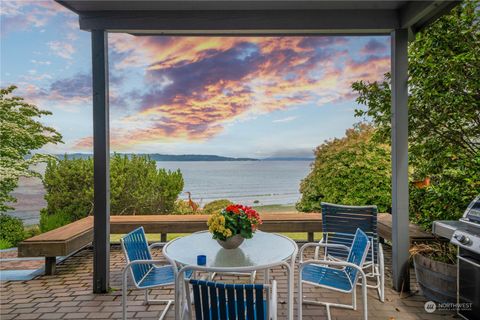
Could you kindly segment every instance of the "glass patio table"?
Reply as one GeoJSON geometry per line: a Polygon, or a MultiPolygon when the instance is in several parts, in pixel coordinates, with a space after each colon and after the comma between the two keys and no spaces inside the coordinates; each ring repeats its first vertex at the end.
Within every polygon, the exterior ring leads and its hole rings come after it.
{"type": "MultiPolygon", "coordinates": [[[[292,239],[278,234],[256,231],[252,239],[245,239],[239,248],[227,250],[221,247],[208,231],[202,231],[183,237],[175,239],[166,244],[163,249],[163,253],[167,260],[176,267],[189,266],[197,266],[197,255],[206,255],[206,263],[203,267],[226,273],[231,272],[250,272],[258,270],[265,270],[266,278],[268,282],[268,270],[277,266],[285,266],[287,270],[288,294],[288,303],[289,319],[293,319],[293,300],[294,266],[295,261],[298,250],[298,246],[292,239]]],[[[175,303],[176,315],[178,319],[180,303],[175,303]]],[[[179,299],[178,289],[175,297],[179,299]]]]}

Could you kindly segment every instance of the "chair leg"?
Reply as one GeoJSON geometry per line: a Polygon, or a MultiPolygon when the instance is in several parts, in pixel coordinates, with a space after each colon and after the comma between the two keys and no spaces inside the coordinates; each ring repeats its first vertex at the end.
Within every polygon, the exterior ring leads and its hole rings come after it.
{"type": "MultiPolygon", "coordinates": [[[[301,273],[300,274],[299,272],[298,289],[298,303],[297,301],[298,307],[298,320],[302,320],[303,296],[303,290],[302,286],[301,273]]],[[[301,270],[299,271],[301,272],[301,270]]]]}
{"type": "Polygon", "coordinates": [[[330,320],[331,320],[331,317],[330,304],[326,304],[325,307],[326,307],[327,315],[327,319],[330,320]]]}
{"type": "Polygon", "coordinates": [[[168,302],[162,313],[159,318],[159,320],[163,320],[167,313],[170,307],[173,303],[175,301],[171,300],[168,300],[168,302]]]}
{"type": "Polygon", "coordinates": [[[128,296],[127,288],[128,278],[128,274],[125,269],[122,274],[122,320],[126,320],[127,318],[127,294],[128,296]]]}
{"type": "Polygon", "coordinates": [[[381,292],[380,297],[381,302],[384,302],[385,300],[385,277],[384,258],[383,249],[382,245],[379,245],[379,255],[380,281],[380,288],[381,292]]]}
{"type": "Polygon", "coordinates": [[[368,314],[367,297],[367,293],[366,278],[363,278],[362,281],[362,294],[363,306],[364,320],[368,320],[368,314]]]}
{"type": "Polygon", "coordinates": [[[147,288],[145,291],[145,304],[149,304],[147,305],[154,304],[166,304],[166,306],[163,311],[160,317],[159,316],[159,320],[161,320],[164,318],[168,311],[170,307],[174,302],[174,300],[170,300],[154,299],[149,299],[149,295],[148,290],[147,288]]]}
{"type": "Polygon", "coordinates": [[[356,297],[356,285],[352,290],[352,304],[353,310],[357,310],[356,297]]]}

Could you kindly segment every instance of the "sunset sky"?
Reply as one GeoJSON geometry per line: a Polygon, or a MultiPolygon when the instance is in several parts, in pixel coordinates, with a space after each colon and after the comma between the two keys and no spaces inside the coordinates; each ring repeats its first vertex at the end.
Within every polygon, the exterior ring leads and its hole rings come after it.
{"type": "MultiPolygon", "coordinates": [[[[254,157],[310,155],[313,148],[328,138],[342,136],[345,130],[359,120],[354,118],[355,98],[350,86],[356,80],[378,80],[390,67],[390,46],[388,37],[139,37],[125,34],[109,34],[111,151],[180,154],[188,153],[254,157]]],[[[56,128],[63,135],[65,144],[47,147],[42,151],[55,153],[92,151],[91,59],[90,33],[79,30],[76,15],[52,1],[1,1],[1,87],[14,84],[19,87],[16,93],[42,108],[53,112],[44,122],[56,128]]]]}

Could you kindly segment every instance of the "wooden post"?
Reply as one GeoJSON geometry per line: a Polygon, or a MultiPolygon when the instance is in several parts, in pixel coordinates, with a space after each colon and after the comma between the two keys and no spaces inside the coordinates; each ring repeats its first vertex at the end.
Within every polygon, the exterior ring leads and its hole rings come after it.
{"type": "Polygon", "coordinates": [[[167,233],[161,233],[161,237],[160,241],[163,242],[167,242],[167,233]]]}
{"type": "Polygon", "coordinates": [[[391,67],[392,117],[391,115],[392,139],[391,153],[392,161],[392,268],[393,286],[396,291],[409,291],[409,206],[408,173],[408,86],[407,82],[408,78],[408,29],[398,29],[391,32],[391,67]]]}
{"type": "Polygon", "coordinates": [[[308,232],[307,241],[310,242],[314,242],[314,232],[308,232]]]}
{"type": "Polygon", "coordinates": [[[56,257],[45,257],[45,275],[54,275],[56,270],[56,257]]]}
{"type": "Polygon", "coordinates": [[[93,293],[106,293],[109,289],[109,280],[110,228],[109,224],[110,216],[110,198],[109,163],[110,159],[109,150],[109,99],[108,76],[108,56],[107,33],[103,30],[92,30],[92,73],[93,83],[92,87],[93,91],[93,145],[94,167],[94,238],[93,242],[94,246],[93,269],[93,293]]]}

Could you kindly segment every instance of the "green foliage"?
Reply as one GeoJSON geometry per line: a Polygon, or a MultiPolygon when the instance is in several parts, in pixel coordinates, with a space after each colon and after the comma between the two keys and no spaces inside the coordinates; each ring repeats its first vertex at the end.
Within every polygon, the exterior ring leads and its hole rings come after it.
{"type": "Polygon", "coordinates": [[[49,157],[38,154],[31,155],[31,151],[38,149],[49,143],[57,143],[61,142],[61,135],[54,129],[40,123],[37,119],[45,115],[51,115],[49,111],[40,110],[36,106],[26,103],[21,97],[11,96],[16,86],[11,86],[4,89],[0,89],[0,193],[0,212],[4,212],[12,209],[7,203],[17,201],[10,194],[16,187],[20,176],[32,177],[40,175],[29,168],[33,165],[45,161],[49,157]]]}
{"type": "Polygon", "coordinates": [[[12,248],[13,246],[10,242],[4,239],[1,239],[0,237],[0,250],[12,248]]]}
{"type": "Polygon", "coordinates": [[[32,225],[34,226],[29,226],[24,228],[25,235],[25,239],[27,239],[35,236],[40,234],[41,232],[40,227],[37,225],[32,225]]]}
{"type": "Polygon", "coordinates": [[[110,171],[111,179],[111,208],[112,214],[152,214],[171,213],[174,209],[174,203],[184,186],[183,177],[179,170],[171,172],[164,169],[157,169],[156,162],[146,157],[136,155],[129,157],[116,155],[112,158],[110,171]]]}
{"type": "Polygon", "coordinates": [[[19,218],[13,217],[3,213],[0,213],[0,238],[6,244],[7,242],[13,246],[17,246],[17,243],[25,239],[25,235],[23,222],[19,218]]]}
{"type": "MultiPolygon", "coordinates": [[[[118,215],[153,214],[171,213],[174,209],[174,204],[183,187],[183,178],[180,171],[167,171],[163,169],[157,169],[155,161],[143,156],[122,156],[114,154],[110,162],[110,184],[111,214],[118,215]]],[[[50,160],[45,171],[44,184],[46,192],[47,207],[41,213],[41,230],[45,231],[88,216],[93,213],[93,159],[69,159],[50,160]]]]}
{"type": "Polygon", "coordinates": [[[346,130],[346,137],[327,141],[315,150],[316,158],[310,173],[301,183],[300,190],[302,197],[295,207],[300,211],[321,211],[320,201],[350,205],[377,205],[380,211],[389,211],[391,206],[390,190],[391,186],[390,177],[391,173],[390,162],[390,155],[388,146],[377,143],[371,139],[375,130],[370,126],[365,124],[359,124],[354,128],[346,130]]]}
{"type": "MultiPolygon", "coordinates": [[[[461,5],[457,6],[450,15],[445,16],[419,34],[409,47],[409,149],[413,180],[422,180],[426,177],[430,177],[431,185],[424,189],[410,188],[412,219],[429,229],[434,219],[458,219],[468,204],[480,191],[480,42],[478,1],[466,1],[461,5]]],[[[351,87],[360,95],[356,101],[367,106],[366,110],[357,110],[356,115],[370,119],[377,129],[376,140],[389,144],[390,138],[391,95],[390,86],[390,75],[386,73],[384,81],[370,83],[361,81],[354,83],[351,87]]]]}
{"type": "Polygon", "coordinates": [[[234,203],[227,199],[218,199],[220,200],[215,200],[208,203],[203,207],[203,213],[206,214],[211,214],[216,212],[220,212],[221,210],[229,205],[233,204],[234,203]]]}
{"type": "MultiPolygon", "coordinates": [[[[46,231],[46,223],[51,226],[55,225],[59,226],[85,217],[93,213],[93,159],[67,159],[65,156],[64,159],[49,161],[45,170],[43,182],[46,193],[44,198],[47,202],[47,207],[41,211],[41,219],[40,223],[42,231],[46,231]],[[61,224],[62,221],[66,223],[61,224]]],[[[114,189],[112,185],[111,190],[112,194],[114,189]]]]}
{"type": "Polygon", "coordinates": [[[40,231],[43,233],[60,227],[74,221],[80,219],[73,216],[67,211],[61,211],[63,210],[56,211],[50,214],[48,212],[45,208],[40,211],[40,231]]]}

